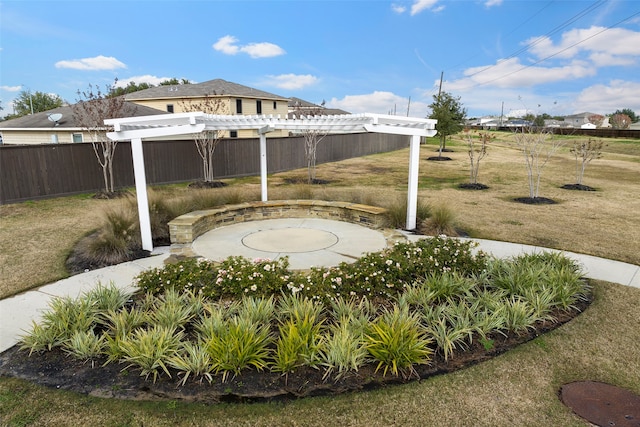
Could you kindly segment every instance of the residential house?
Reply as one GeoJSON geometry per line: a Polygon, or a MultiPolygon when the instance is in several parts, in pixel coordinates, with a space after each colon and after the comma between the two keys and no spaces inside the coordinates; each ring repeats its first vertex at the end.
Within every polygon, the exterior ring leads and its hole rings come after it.
{"type": "Polygon", "coordinates": [[[595,113],[587,112],[580,113],[566,116],[565,116],[562,128],[563,127],[568,127],[581,128],[581,126],[585,124],[590,123],[590,117],[596,115],[595,113]]]}
{"type": "Polygon", "coordinates": [[[288,117],[292,117],[295,115],[337,115],[350,114],[349,112],[339,109],[326,108],[323,101],[321,105],[314,104],[296,97],[290,97],[288,104],[288,117]]]}
{"type": "MultiPolygon", "coordinates": [[[[86,131],[77,123],[73,113],[73,107],[68,105],[43,112],[28,115],[13,119],[0,122],[0,144],[27,145],[58,143],[74,143],[91,142],[90,137],[86,131]]],[[[146,116],[166,113],[163,111],[125,101],[123,105],[122,117],[146,116]]]]}
{"type": "MultiPolygon", "coordinates": [[[[220,79],[215,79],[201,83],[159,86],[131,93],[126,95],[126,100],[141,105],[161,110],[170,113],[176,113],[206,110],[205,113],[214,114],[237,115],[271,115],[283,117],[287,117],[289,99],[281,96],[250,87],[220,79]]],[[[224,137],[258,137],[257,130],[239,130],[228,132],[224,137]]],[[[275,131],[267,134],[268,137],[281,136],[286,136],[286,131],[275,131]]]]}

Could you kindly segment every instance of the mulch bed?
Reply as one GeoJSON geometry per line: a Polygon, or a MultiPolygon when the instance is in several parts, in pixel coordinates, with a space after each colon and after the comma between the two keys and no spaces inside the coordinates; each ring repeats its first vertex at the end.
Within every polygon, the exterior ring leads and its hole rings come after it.
{"type": "Polygon", "coordinates": [[[401,384],[459,370],[492,358],[560,326],[583,312],[591,304],[590,300],[579,303],[573,311],[557,311],[553,314],[556,318],[556,322],[546,322],[538,324],[535,329],[522,334],[495,334],[489,338],[493,340],[493,348],[487,349],[476,339],[468,349],[457,352],[446,361],[441,355],[435,353],[430,364],[415,366],[415,372],[409,377],[382,374],[382,370],[376,372],[374,363],[363,367],[357,372],[337,381],[323,379],[324,371],[306,367],[300,368],[286,376],[266,371],[247,370],[223,383],[219,374],[211,383],[190,378],[183,387],[178,385],[179,379],[177,372],[172,370],[172,379],[163,373],[154,384],[151,377],[146,381],[135,368],[113,363],[103,366],[105,358],[84,362],[71,358],[59,349],[31,355],[15,346],[0,355],[0,375],[19,378],[51,388],[68,390],[97,397],[138,400],[178,400],[188,402],[246,402],[286,400],[322,395],[331,395],[375,388],[395,384],[401,384]]]}
{"type": "Polygon", "coordinates": [[[552,199],[541,197],[521,197],[517,198],[514,198],[513,200],[520,203],[536,205],[543,205],[556,204],[557,202],[552,199]]]}
{"type": "Polygon", "coordinates": [[[563,189],[571,190],[586,191],[596,191],[596,189],[592,187],[586,185],[578,184],[566,184],[560,187],[563,189]]]}
{"type": "Polygon", "coordinates": [[[490,187],[484,184],[478,183],[463,183],[458,185],[458,188],[462,189],[475,190],[482,190],[489,189],[490,187]]]}
{"type": "Polygon", "coordinates": [[[429,161],[451,161],[452,159],[452,158],[444,156],[434,156],[426,158],[429,161]]]}

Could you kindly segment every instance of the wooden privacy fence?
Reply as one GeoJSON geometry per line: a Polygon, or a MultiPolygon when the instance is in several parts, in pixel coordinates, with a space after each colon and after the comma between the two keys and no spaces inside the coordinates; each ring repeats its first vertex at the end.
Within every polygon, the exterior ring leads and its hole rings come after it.
{"type": "MultiPolygon", "coordinates": [[[[104,188],[102,171],[90,143],[77,144],[8,146],[0,146],[0,204],[99,191],[104,188]]],[[[202,161],[197,152],[194,142],[189,140],[171,141],[144,141],[143,146],[145,158],[147,182],[151,184],[162,184],[194,181],[202,178],[202,161]]],[[[317,147],[317,164],[399,149],[409,146],[409,136],[372,133],[327,135],[317,147]]],[[[259,138],[242,139],[223,139],[214,153],[214,174],[217,179],[255,175],[260,173],[259,138]]],[[[272,173],[306,167],[304,152],[304,141],[302,137],[267,138],[267,158],[268,172],[272,173]]],[[[119,142],[113,163],[115,188],[129,187],[134,185],[133,169],[130,142],[119,142]]]]}

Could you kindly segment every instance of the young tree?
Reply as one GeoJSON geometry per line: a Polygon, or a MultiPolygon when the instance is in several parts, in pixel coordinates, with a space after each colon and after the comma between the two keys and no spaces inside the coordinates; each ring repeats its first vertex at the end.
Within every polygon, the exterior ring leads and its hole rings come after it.
{"type": "Polygon", "coordinates": [[[576,185],[581,186],[585,170],[587,166],[592,160],[602,158],[602,150],[606,144],[601,140],[597,140],[589,137],[587,141],[581,140],[575,141],[570,151],[575,156],[576,166],[576,185]]]}
{"type": "Polygon", "coordinates": [[[540,131],[535,131],[531,128],[522,127],[524,128],[515,131],[515,140],[518,147],[522,151],[525,161],[527,172],[530,199],[537,199],[539,196],[540,181],[543,168],[554,153],[565,144],[561,139],[554,139],[552,133],[544,130],[540,131]]]}
{"type": "Polygon", "coordinates": [[[625,129],[629,128],[632,122],[630,117],[628,115],[619,113],[611,116],[610,121],[610,123],[614,129],[625,129]]]}
{"type": "Polygon", "coordinates": [[[486,132],[478,133],[479,143],[476,140],[475,135],[473,135],[468,130],[465,133],[470,161],[470,184],[474,185],[478,185],[478,175],[480,162],[487,154],[487,146],[491,138],[490,134],[486,132]]]}
{"type": "Polygon", "coordinates": [[[11,118],[15,118],[34,113],[41,112],[60,107],[65,103],[57,94],[49,94],[37,91],[33,93],[30,91],[21,91],[18,97],[13,102],[15,113],[11,118]]]}
{"type": "MultiPolygon", "coordinates": [[[[327,134],[327,132],[318,130],[311,130],[307,129],[302,131],[305,147],[305,158],[307,162],[308,174],[308,183],[313,184],[316,179],[316,174],[317,146],[327,134]]],[[[298,103],[293,111],[293,115],[299,118],[312,117],[322,115],[323,107],[313,108],[308,108],[302,109],[298,103]]]]}
{"type": "Polygon", "coordinates": [[[437,120],[436,128],[438,132],[440,143],[439,151],[440,155],[446,149],[446,138],[449,136],[459,132],[463,129],[467,110],[463,107],[459,97],[455,97],[445,91],[437,95],[433,96],[434,102],[429,106],[432,112],[429,118],[437,120]]]}
{"type": "MultiPolygon", "coordinates": [[[[123,117],[125,113],[125,100],[123,96],[109,96],[113,89],[113,85],[106,85],[103,92],[98,86],[89,85],[87,91],[77,91],[79,99],[72,107],[75,122],[90,134],[92,146],[95,154],[102,169],[106,194],[111,195],[115,193],[113,167],[113,160],[118,141],[110,140],[106,134],[113,129],[105,124],[103,120],[123,117]]],[[[135,107],[126,113],[132,116],[135,112],[135,107]]]]}
{"type": "MultiPolygon", "coordinates": [[[[213,157],[216,147],[220,142],[223,135],[223,131],[213,130],[204,130],[204,131],[194,135],[194,140],[198,153],[201,157],[203,170],[203,181],[206,183],[212,183],[214,178],[213,157]]],[[[183,99],[179,101],[180,108],[185,112],[203,112],[209,114],[226,114],[228,111],[228,106],[221,97],[216,96],[215,92],[211,95],[206,94],[203,98],[196,100],[183,99]]]]}

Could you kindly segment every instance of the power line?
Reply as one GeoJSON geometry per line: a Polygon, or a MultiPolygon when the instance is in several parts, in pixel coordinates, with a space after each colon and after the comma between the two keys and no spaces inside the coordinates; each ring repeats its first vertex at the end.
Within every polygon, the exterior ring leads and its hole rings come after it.
{"type": "Polygon", "coordinates": [[[636,16],[640,15],[640,12],[637,12],[624,19],[594,34],[571,45],[552,54],[519,69],[511,72],[504,75],[488,81],[477,84],[464,89],[471,89],[475,87],[482,86],[512,75],[545,61],[562,53],[597,36],[635,17],[636,16]]]}
{"type": "MultiPolygon", "coordinates": [[[[532,47],[542,42],[545,38],[553,35],[570,25],[607,2],[604,0],[599,0],[594,3],[582,11],[562,23],[543,35],[537,38],[532,42],[511,54],[502,60],[507,60],[513,58],[522,53],[527,51],[532,47]]],[[[476,72],[466,76],[465,77],[469,78],[498,66],[498,63],[486,67],[476,72]]]]}

